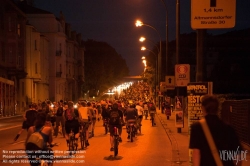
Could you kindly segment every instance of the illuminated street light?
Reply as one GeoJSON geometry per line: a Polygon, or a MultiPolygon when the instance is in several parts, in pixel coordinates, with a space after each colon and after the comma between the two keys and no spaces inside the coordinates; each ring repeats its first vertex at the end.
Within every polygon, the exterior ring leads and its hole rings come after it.
{"type": "Polygon", "coordinates": [[[147,39],[144,37],[140,37],[139,40],[141,42],[143,42],[147,39]]]}
{"type": "Polygon", "coordinates": [[[141,21],[137,20],[135,24],[137,28],[138,27],[143,25],[143,23],[141,21]]]}
{"type": "Polygon", "coordinates": [[[160,51],[158,46],[157,45],[157,44],[150,40],[145,38],[145,36],[144,38],[143,36],[139,38],[140,43],[141,42],[148,41],[155,45],[159,54],[160,51]]]}
{"type": "Polygon", "coordinates": [[[147,50],[153,53],[155,57],[156,61],[155,62],[155,78],[154,76],[155,80],[155,88],[154,86],[155,92],[155,100],[156,102],[157,94],[157,86],[159,83],[159,74],[157,64],[158,66],[158,58],[156,54],[151,50],[146,48],[147,47],[142,46],[141,49],[143,51],[147,50]]]}
{"type": "Polygon", "coordinates": [[[146,49],[143,45],[141,48],[142,51],[146,50],[146,49]]]}
{"type": "Polygon", "coordinates": [[[158,35],[160,39],[160,47],[158,57],[158,69],[159,81],[163,79],[161,73],[162,73],[161,69],[162,70],[161,66],[162,66],[161,62],[162,50],[162,46],[161,46],[162,44],[161,37],[158,30],[154,27],[148,24],[146,24],[139,20],[137,20],[135,24],[137,28],[138,27],[145,26],[152,28],[151,29],[155,30],[158,35]]]}
{"type": "Polygon", "coordinates": [[[157,71],[156,74],[157,78],[156,76],[157,80],[156,78],[157,86],[160,82],[160,77],[159,73],[159,68],[157,68],[157,64],[159,64],[158,61],[158,57],[157,56],[152,50],[148,49],[144,46],[142,46],[141,49],[143,51],[147,50],[154,54],[154,55],[156,58],[156,71],[157,71]],[[157,73],[158,73],[158,74],[157,75],[157,73]],[[158,69],[158,70],[157,70],[157,69],[158,69]]]}

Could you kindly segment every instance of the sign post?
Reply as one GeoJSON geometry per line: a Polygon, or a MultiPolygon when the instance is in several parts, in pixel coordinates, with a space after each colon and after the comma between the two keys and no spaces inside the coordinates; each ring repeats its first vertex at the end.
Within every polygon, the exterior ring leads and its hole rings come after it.
{"type": "Polygon", "coordinates": [[[166,89],[173,90],[175,89],[175,76],[166,76],[165,79],[166,85],[166,89]]]}
{"type": "Polygon", "coordinates": [[[177,64],[179,65],[175,65],[175,83],[176,87],[186,87],[187,85],[190,81],[190,65],[188,64],[177,64]]]}

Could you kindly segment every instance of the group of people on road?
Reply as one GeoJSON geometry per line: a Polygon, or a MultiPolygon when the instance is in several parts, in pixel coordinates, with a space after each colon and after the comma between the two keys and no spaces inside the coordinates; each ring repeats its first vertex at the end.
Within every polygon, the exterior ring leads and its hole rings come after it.
{"type": "MultiPolygon", "coordinates": [[[[53,136],[57,138],[59,131],[59,126],[60,126],[63,138],[65,137],[67,146],[69,143],[69,133],[74,131],[76,147],[78,145],[79,132],[82,128],[80,127],[85,124],[84,128],[86,132],[86,146],[89,146],[89,138],[94,136],[95,122],[103,119],[103,125],[106,121],[109,127],[110,139],[110,151],[114,151],[114,127],[118,128],[119,137],[119,141],[122,142],[122,126],[127,125],[134,122],[136,130],[142,124],[143,116],[145,116],[145,120],[149,114],[151,118],[154,118],[156,112],[156,108],[148,94],[141,89],[144,89],[146,84],[138,83],[128,88],[123,95],[113,100],[91,101],[82,100],[75,104],[71,101],[66,102],[61,100],[57,103],[48,101],[44,102],[41,107],[35,104],[29,105],[29,109],[24,113],[24,121],[21,129],[14,139],[16,141],[23,130],[27,130],[27,137],[25,143],[26,149],[31,149],[35,150],[39,149],[49,149],[53,142],[53,136]],[[39,132],[43,138],[44,144],[40,147],[29,142],[30,138],[35,132],[39,132]]],[[[202,100],[202,110],[208,125],[215,140],[214,141],[219,150],[236,150],[237,148],[242,149],[236,134],[233,129],[226,125],[219,119],[217,115],[219,104],[218,99],[214,96],[204,96],[202,100]]],[[[193,161],[194,165],[208,165],[207,163],[215,165],[215,161],[208,145],[201,143],[201,140],[206,140],[206,135],[201,134],[202,130],[200,123],[196,123],[191,126],[190,149],[193,149],[193,161]]],[[[232,161],[223,161],[223,164],[232,164],[232,161]]],[[[128,134],[128,140],[131,135],[128,134]]]]}

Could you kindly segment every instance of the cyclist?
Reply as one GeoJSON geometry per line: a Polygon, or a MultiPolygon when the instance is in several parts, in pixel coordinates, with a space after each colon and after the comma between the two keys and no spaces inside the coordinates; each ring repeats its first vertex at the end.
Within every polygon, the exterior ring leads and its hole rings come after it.
{"type": "Polygon", "coordinates": [[[70,100],[67,104],[66,101],[64,105],[65,109],[65,114],[64,112],[65,120],[66,120],[65,123],[65,129],[66,133],[65,136],[67,144],[68,146],[69,144],[69,135],[72,129],[73,133],[74,131],[75,137],[75,145],[78,146],[79,129],[79,123],[77,118],[78,112],[78,110],[74,109],[74,103],[71,101],[70,100]]]}
{"type": "MultiPolygon", "coordinates": [[[[134,123],[135,125],[135,129],[136,127],[136,120],[138,116],[137,110],[135,108],[135,104],[131,104],[126,110],[124,114],[125,117],[126,115],[126,120],[127,127],[128,129],[128,125],[131,123],[134,123]]],[[[126,138],[130,139],[130,136],[128,132],[128,137],[126,138]]]]}
{"type": "Polygon", "coordinates": [[[146,101],[143,106],[145,117],[145,119],[147,119],[148,113],[148,103],[146,101]]]}
{"type": "MultiPolygon", "coordinates": [[[[152,118],[155,119],[156,109],[155,105],[151,102],[149,105],[149,111],[151,119],[152,121],[152,118]]],[[[154,125],[156,125],[155,121],[154,120],[154,125]]]]}
{"type": "MultiPolygon", "coordinates": [[[[39,112],[36,117],[35,119],[34,126],[29,127],[27,137],[25,142],[25,146],[26,150],[29,150],[27,154],[29,155],[27,156],[31,156],[33,157],[29,157],[29,161],[36,160],[36,158],[40,158],[38,156],[42,155],[42,152],[41,153],[37,152],[34,153],[33,151],[40,150],[47,151],[48,149],[49,153],[43,154],[44,155],[52,155],[52,158],[48,159],[47,157],[46,160],[52,160],[53,158],[53,153],[51,149],[47,147],[47,143],[52,144],[53,139],[52,135],[52,131],[51,127],[47,127],[45,124],[46,120],[46,114],[43,112],[39,112]],[[34,132],[37,132],[40,131],[40,133],[43,139],[44,144],[42,148],[37,145],[37,140],[30,142],[29,143],[29,139],[34,132]],[[35,154],[37,156],[34,158],[35,154]],[[30,152],[31,150],[31,154],[30,152]]],[[[41,164],[38,162],[30,162],[30,165],[33,166],[37,166],[41,164]]],[[[49,162],[52,163],[52,162],[53,161],[49,162]]]]}
{"type": "Polygon", "coordinates": [[[58,107],[56,113],[56,124],[55,133],[55,137],[57,137],[59,128],[59,126],[61,126],[63,137],[65,137],[65,119],[63,113],[64,111],[63,106],[63,102],[62,99],[59,103],[58,101],[58,107]]]}
{"type": "Polygon", "coordinates": [[[143,118],[143,111],[144,113],[143,107],[140,106],[139,102],[137,102],[136,105],[136,107],[138,115],[137,122],[138,120],[137,124],[141,126],[141,122],[143,118]]]}
{"type": "Polygon", "coordinates": [[[98,122],[101,118],[101,113],[102,109],[101,108],[101,104],[99,102],[96,107],[96,108],[98,111],[98,122]]]}
{"type": "Polygon", "coordinates": [[[111,109],[109,113],[109,125],[110,137],[110,141],[111,147],[110,151],[114,151],[114,127],[117,127],[119,131],[119,133],[121,133],[122,127],[121,123],[122,115],[121,113],[120,115],[120,112],[118,108],[118,104],[116,103],[114,103],[111,107],[111,109]]]}
{"type": "Polygon", "coordinates": [[[22,128],[18,133],[14,139],[14,141],[16,141],[24,130],[26,129],[28,132],[29,127],[34,125],[34,122],[36,118],[37,112],[36,108],[35,110],[36,105],[33,103],[29,105],[29,109],[27,110],[23,116],[24,120],[22,124],[22,128]]]}
{"type": "Polygon", "coordinates": [[[97,116],[98,118],[98,109],[97,111],[96,105],[97,104],[93,103],[92,108],[93,108],[92,117],[92,137],[94,137],[94,132],[97,116]]]}
{"type": "Polygon", "coordinates": [[[103,103],[102,106],[102,115],[103,125],[105,128],[105,122],[107,122],[109,117],[109,112],[108,105],[103,103]]]}
{"type": "Polygon", "coordinates": [[[119,142],[122,142],[121,133],[122,135],[122,126],[124,126],[125,125],[123,113],[124,111],[120,102],[116,103],[118,104],[118,111],[121,118],[121,129],[118,130],[119,134],[119,142]]]}
{"type": "Polygon", "coordinates": [[[86,135],[86,146],[89,146],[90,145],[88,141],[89,135],[89,130],[88,132],[90,119],[89,112],[89,110],[87,106],[87,103],[85,101],[81,101],[78,109],[79,115],[79,119],[80,125],[86,124],[84,125],[86,126],[82,126],[85,128],[81,129],[86,131],[85,137],[86,135]]]}
{"type": "Polygon", "coordinates": [[[93,128],[93,119],[94,115],[92,103],[91,102],[87,102],[88,114],[90,122],[89,129],[88,127],[89,133],[89,137],[92,137],[93,136],[92,132],[93,128]]]}

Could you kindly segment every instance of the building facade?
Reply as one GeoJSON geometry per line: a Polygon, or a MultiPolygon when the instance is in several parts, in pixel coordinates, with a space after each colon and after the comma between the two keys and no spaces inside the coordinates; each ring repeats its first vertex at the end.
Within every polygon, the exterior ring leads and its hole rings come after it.
{"type": "MultiPolygon", "coordinates": [[[[77,101],[81,96],[81,85],[84,80],[84,70],[83,66],[84,60],[84,48],[81,43],[81,34],[77,34],[76,32],[72,31],[66,22],[61,11],[59,18],[55,17],[52,13],[34,7],[26,4],[19,6],[26,15],[29,24],[31,25],[43,36],[48,40],[48,51],[47,53],[43,50],[44,55],[39,55],[41,56],[40,63],[41,68],[41,72],[45,72],[42,70],[48,69],[49,76],[48,79],[48,98],[45,98],[47,94],[41,95],[39,98],[37,93],[35,93],[32,100],[29,100],[33,102],[43,101],[47,99],[53,101],[66,100],[70,100],[77,101]],[[44,68],[45,64],[47,64],[49,68],[44,68]],[[46,63],[46,58],[48,58],[48,63],[46,63]],[[44,60],[43,64],[41,64],[41,60],[44,60]]],[[[43,80],[45,81],[41,86],[40,84],[40,89],[47,88],[46,81],[46,75],[43,80]]],[[[35,88],[38,93],[38,86],[41,82],[41,75],[40,80],[36,82],[35,88]]],[[[41,47],[38,52],[41,54],[41,47]]],[[[35,44],[35,40],[30,43],[35,44]]],[[[46,89],[42,92],[47,93],[46,89]]]]}
{"type": "Polygon", "coordinates": [[[1,111],[0,116],[10,116],[16,113],[21,112],[23,106],[26,104],[20,101],[20,93],[21,88],[19,83],[21,78],[25,78],[27,73],[24,70],[24,66],[25,44],[26,37],[25,32],[26,20],[25,13],[20,10],[11,0],[1,0],[0,3],[1,10],[0,11],[0,73],[1,81],[0,93],[1,111]]]}

